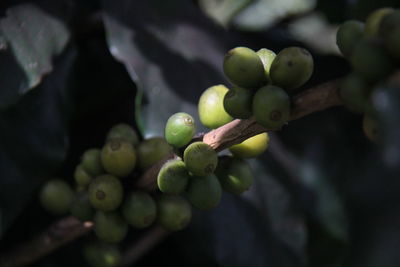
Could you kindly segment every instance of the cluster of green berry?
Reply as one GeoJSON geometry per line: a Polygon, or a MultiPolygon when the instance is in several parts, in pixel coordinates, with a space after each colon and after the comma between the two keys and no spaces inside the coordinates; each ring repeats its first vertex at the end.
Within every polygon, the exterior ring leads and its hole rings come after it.
{"type": "Polygon", "coordinates": [[[134,174],[143,172],[160,160],[172,153],[172,147],[161,137],[153,137],[140,142],[138,136],[132,127],[126,124],[117,124],[109,130],[103,149],[92,148],[85,151],[81,157],[81,161],[76,167],[74,172],[75,190],[66,181],[59,179],[53,179],[44,184],[40,192],[40,200],[43,207],[48,211],[56,215],[70,214],[82,221],[94,220],[94,232],[98,240],[85,245],[84,255],[91,266],[116,266],[119,261],[119,251],[116,244],[123,240],[127,234],[128,225],[141,229],[149,226],[157,220],[168,229],[175,223],[176,217],[184,214],[190,219],[190,209],[187,213],[182,212],[182,207],[188,209],[188,205],[173,199],[161,197],[157,198],[147,192],[134,189],[130,190],[131,178],[134,174]]]}
{"type": "Polygon", "coordinates": [[[337,32],[337,44],[341,52],[349,61],[354,71],[341,80],[340,89],[340,95],[345,106],[351,111],[364,114],[363,121],[363,129],[366,136],[373,141],[377,141],[379,136],[378,125],[374,108],[372,104],[371,97],[374,89],[381,85],[394,70],[400,66],[400,10],[396,10],[392,8],[380,8],[371,13],[366,19],[365,23],[357,20],[350,20],[343,23],[339,28],[337,32]]]}

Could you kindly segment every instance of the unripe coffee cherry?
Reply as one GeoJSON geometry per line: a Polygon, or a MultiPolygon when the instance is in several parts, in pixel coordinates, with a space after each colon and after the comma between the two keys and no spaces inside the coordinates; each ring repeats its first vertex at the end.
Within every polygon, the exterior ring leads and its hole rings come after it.
{"type": "Polygon", "coordinates": [[[139,139],[137,134],[135,130],[129,125],[125,123],[121,123],[114,125],[109,131],[106,138],[106,142],[110,140],[111,139],[124,139],[131,143],[135,146],[139,144],[139,139]]]}
{"type": "Polygon", "coordinates": [[[369,40],[361,40],[355,46],[350,58],[351,65],[356,73],[368,81],[377,81],[384,78],[393,68],[393,62],[383,49],[376,43],[369,40]]]}
{"type": "Polygon", "coordinates": [[[203,210],[209,210],[215,208],[219,203],[221,199],[222,193],[222,189],[217,177],[213,174],[210,174],[204,177],[195,176],[191,177],[189,185],[187,190],[186,195],[189,201],[192,205],[198,209],[203,210]]]}
{"type": "Polygon", "coordinates": [[[83,155],[82,154],[81,163],[83,168],[87,173],[93,177],[95,177],[105,172],[104,171],[101,161],[101,157],[100,156],[101,152],[100,149],[93,148],[85,151],[83,155]]]}
{"type": "Polygon", "coordinates": [[[45,183],[42,188],[39,195],[42,206],[48,211],[53,214],[58,215],[66,214],[69,210],[74,197],[74,193],[69,184],[62,180],[58,179],[53,179],[45,183]]]}
{"type": "Polygon", "coordinates": [[[165,127],[165,138],[168,143],[172,146],[178,148],[182,147],[186,145],[190,142],[194,135],[196,131],[195,122],[192,116],[188,114],[183,112],[179,112],[172,115],[168,120],[165,127]]]}
{"type": "Polygon", "coordinates": [[[269,85],[261,88],[257,91],[253,98],[253,102],[252,106],[253,110],[253,114],[257,122],[261,125],[268,129],[280,129],[288,121],[290,114],[290,100],[288,94],[282,89],[276,86],[269,85]]]}
{"type": "Polygon", "coordinates": [[[228,88],[223,85],[218,85],[207,88],[202,94],[199,100],[198,107],[198,111],[200,120],[203,125],[208,128],[213,129],[217,128],[233,120],[233,118],[225,111],[223,103],[223,99],[228,92],[228,88]]]}
{"type": "Polygon", "coordinates": [[[89,195],[89,199],[93,207],[98,210],[105,211],[110,211],[114,210],[119,207],[122,201],[123,197],[123,188],[121,183],[118,178],[111,175],[101,175],[93,180],[88,189],[89,195]]]}
{"type": "Polygon", "coordinates": [[[127,222],[131,225],[136,228],[144,228],[149,226],[153,223],[156,218],[157,212],[156,202],[153,199],[149,194],[145,192],[136,191],[128,195],[122,206],[122,212],[123,216],[127,222]]]}
{"type": "Polygon", "coordinates": [[[262,48],[256,52],[258,56],[259,56],[263,64],[264,69],[266,78],[269,82],[271,81],[270,76],[270,68],[274,59],[275,59],[276,55],[273,51],[265,48],[262,48]]]}
{"type": "Polygon", "coordinates": [[[184,162],[179,159],[173,159],[168,161],[163,165],[158,174],[157,181],[158,187],[161,192],[168,194],[179,194],[185,191],[189,178],[189,173],[184,162]]]}
{"type": "Polygon", "coordinates": [[[252,49],[245,47],[237,47],[232,49],[225,55],[223,63],[223,69],[224,73],[230,82],[235,85],[240,87],[249,88],[255,88],[263,85],[266,81],[265,70],[262,62],[259,56],[252,49]]]}
{"type": "Polygon", "coordinates": [[[164,138],[158,137],[152,137],[141,142],[138,147],[137,150],[138,165],[141,170],[145,170],[154,164],[158,161],[168,156],[172,151],[172,147],[168,144],[164,138]]]}
{"type": "Polygon", "coordinates": [[[94,214],[94,210],[90,202],[89,197],[87,192],[83,191],[84,192],[80,192],[76,193],[74,199],[70,208],[71,215],[75,217],[81,221],[86,221],[91,220],[94,214]]]}
{"type": "Polygon", "coordinates": [[[82,166],[82,164],[80,164],[76,166],[74,173],[74,177],[75,181],[78,186],[78,187],[82,187],[84,188],[88,186],[92,180],[92,177],[86,172],[82,166]]]}
{"type": "Polygon", "coordinates": [[[223,105],[224,103],[224,108],[228,114],[234,118],[242,119],[246,119],[252,116],[252,101],[254,93],[254,90],[251,90],[238,87],[234,87],[228,91],[224,98],[223,105]]]}
{"type": "Polygon", "coordinates": [[[286,89],[294,89],[299,87],[306,83],[312,75],[314,66],[313,59],[310,53],[306,49],[299,47],[288,47],[279,52],[272,63],[270,70],[270,76],[273,84],[286,89]]]}
{"type": "Polygon", "coordinates": [[[157,200],[158,216],[158,220],[161,225],[166,229],[172,231],[176,231],[181,230],[186,227],[189,223],[191,219],[192,215],[191,207],[189,203],[183,198],[179,196],[167,195],[163,195],[157,200]]]}
{"type": "Polygon", "coordinates": [[[105,170],[109,173],[116,176],[121,177],[126,177],[132,172],[135,167],[136,163],[136,153],[132,143],[124,139],[110,139],[104,146],[101,152],[101,160],[105,170]]]}
{"type": "Polygon", "coordinates": [[[254,136],[247,139],[241,143],[236,145],[231,146],[229,149],[232,154],[237,157],[242,158],[253,158],[258,156],[262,154],[267,149],[269,142],[269,137],[267,133],[266,132],[254,136]]]}
{"type": "Polygon", "coordinates": [[[105,212],[97,211],[94,217],[94,231],[96,235],[100,240],[111,243],[117,243],[121,241],[125,238],[128,230],[128,225],[126,221],[120,216],[118,212],[115,211],[111,212],[105,212]]]}
{"type": "Polygon", "coordinates": [[[121,260],[121,254],[117,247],[117,246],[103,242],[92,242],[87,244],[83,248],[83,254],[84,258],[88,264],[92,267],[114,267],[118,266],[121,260]]]}
{"type": "Polygon", "coordinates": [[[216,174],[220,182],[223,189],[227,192],[238,195],[246,191],[250,188],[253,183],[254,178],[249,164],[245,160],[233,157],[221,157],[217,169],[216,174]]]}
{"type": "Polygon", "coordinates": [[[365,112],[366,105],[369,99],[369,96],[371,89],[367,82],[365,81],[356,74],[352,73],[345,77],[340,84],[339,90],[339,94],[345,106],[350,110],[357,113],[361,113],[365,112]]]}
{"type": "Polygon", "coordinates": [[[364,115],[363,118],[363,130],[365,135],[369,140],[373,142],[377,142],[379,140],[380,136],[380,132],[378,123],[374,117],[369,115],[364,115]]]}
{"type": "Polygon", "coordinates": [[[357,42],[362,39],[362,38],[364,34],[364,23],[360,21],[354,20],[349,20],[340,25],[338,29],[336,36],[336,42],[339,49],[343,55],[348,56],[351,54],[354,47],[357,42]]]}
{"type": "Polygon", "coordinates": [[[217,154],[214,149],[212,149],[208,144],[198,141],[200,142],[195,142],[191,144],[185,149],[184,154],[184,162],[188,171],[195,175],[200,176],[205,176],[213,173],[218,163],[218,158],[217,154]]]}
{"type": "Polygon", "coordinates": [[[370,13],[366,19],[365,24],[365,28],[364,35],[367,37],[373,37],[378,36],[380,26],[382,19],[393,12],[395,10],[392,8],[379,8],[374,11],[371,14],[370,13]]]}

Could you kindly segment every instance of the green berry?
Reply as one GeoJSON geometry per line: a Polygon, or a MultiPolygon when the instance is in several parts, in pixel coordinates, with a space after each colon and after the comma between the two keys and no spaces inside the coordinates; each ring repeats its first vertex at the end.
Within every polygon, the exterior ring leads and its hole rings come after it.
{"type": "Polygon", "coordinates": [[[158,187],[161,192],[168,194],[180,194],[185,190],[188,183],[189,177],[189,173],[184,162],[179,159],[173,159],[168,161],[163,165],[158,174],[157,181],[158,187]]]}
{"type": "Polygon", "coordinates": [[[132,172],[135,167],[136,163],[136,152],[134,147],[131,142],[127,141],[124,139],[110,139],[104,146],[101,152],[101,160],[105,170],[109,173],[116,176],[121,177],[126,177],[132,172]]]}
{"type": "Polygon", "coordinates": [[[81,159],[82,168],[90,175],[94,177],[104,173],[103,167],[101,161],[100,155],[101,153],[100,149],[98,149],[93,148],[85,151],[81,159]]]}
{"type": "Polygon", "coordinates": [[[40,201],[43,207],[48,211],[53,214],[58,215],[66,214],[69,210],[74,197],[74,193],[69,184],[62,180],[58,179],[54,179],[45,183],[40,192],[40,201]]]}
{"type": "Polygon", "coordinates": [[[364,35],[367,37],[373,37],[378,36],[380,26],[382,19],[393,12],[395,10],[392,8],[379,8],[374,11],[369,15],[368,16],[365,22],[365,26],[364,35]]]}
{"type": "Polygon", "coordinates": [[[380,27],[379,32],[383,39],[384,45],[389,54],[398,59],[400,59],[400,10],[396,10],[383,18],[380,27]]]}
{"type": "Polygon", "coordinates": [[[125,123],[119,123],[121,124],[114,125],[109,131],[106,138],[106,141],[109,141],[111,139],[121,139],[121,138],[126,140],[133,144],[134,146],[138,145],[139,141],[139,138],[135,130],[129,125],[125,123]]]}
{"type": "Polygon", "coordinates": [[[237,195],[242,193],[246,191],[250,188],[253,183],[254,177],[251,169],[249,164],[244,160],[239,158],[231,157],[222,157],[216,171],[216,174],[220,182],[223,189],[228,192],[237,195]]]}
{"type": "Polygon", "coordinates": [[[89,198],[88,193],[83,191],[84,192],[80,192],[76,193],[74,199],[70,208],[71,215],[77,218],[81,221],[87,221],[92,219],[94,213],[94,209],[91,205],[89,198]]]}
{"type": "Polygon", "coordinates": [[[158,220],[161,225],[166,229],[172,231],[176,231],[181,230],[187,226],[191,220],[192,214],[191,207],[189,203],[183,198],[179,196],[167,195],[163,195],[157,200],[158,216],[158,220]]]}
{"type": "Polygon", "coordinates": [[[354,47],[357,42],[363,37],[364,31],[364,25],[365,24],[360,21],[354,20],[349,20],[340,25],[338,29],[336,36],[336,42],[339,49],[343,55],[348,56],[351,54],[354,47]]]}
{"type": "Polygon", "coordinates": [[[369,140],[373,142],[377,142],[379,140],[380,136],[380,131],[378,123],[376,119],[372,116],[368,115],[364,115],[363,118],[363,130],[365,135],[369,140]]]}
{"type": "Polygon", "coordinates": [[[166,124],[165,131],[165,138],[168,143],[172,146],[178,148],[182,147],[186,145],[190,142],[194,135],[196,131],[194,118],[188,114],[183,112],[179,112],[172,115],[168,120],[166,124]]]}
{"type": "Polygon", "coordinates": [[[266,132],[251,137],[239,144],[231,146],[229,149],[232,154],[237,157],[242,158],[253,158],[258,156],[265,152],[265,151],[268,147],[269,141],[269,136],[266,132]]]}
{"type": "Polygon", "coordinates": [[[200,120],[203,125],[208,128],[213,129],[217,128],[233,120],[233,118],[225,111],[223,101],[225,96],[228,92],[228,88],[223,85],[218,85],[207,88],[200,97],[198,105],[198,111],[200,120]]]}
{"type": "Polygon", "coordinates": [[[235,118],[242,119],[246,119],[252,117],[252,99],[255,91],[238,87],[234,87],[228,91],[224,98],[223,105],[224,103],[224,108],[229,115],[235,118]]]}
{"type": "Polygon", "coordinates": [[[270,76],[273,84],[286,89],[293,89],[297,88],[301,86],[308,81],[311,76],[313,72],[314,65],[312,56],[306,49],[298,47],[288,47],[279,52],[272,63],[270,70],[270,76]]]}
{"type": "Polygon", "coordinates": [[[259,89],[256,93],[253,98],[253,114],[257,122],[264,127],[268,129],[280,129],[288,121],[290,114],[290,100],[288,94],[282,89],[276,86],[271,85],[267,85],[259,89]]]}
{"type": "Polygon", "coordinates": [[[121,260],[121,253],[115,245],[102,242],[92,242],[85,245],[83,249],[83,254],[84,258],[88,264],[92,267],[114,267],[118,266],[121,260]]]}
{"type": "Polygon", "coordinates": [[[345,77],[342,81],[339,88],[339,93],[342,100],[345,106],[350,110],[357,113],[364,113],[369,98],[369,94],[371,89],[365,80],[364,80],[357,75],[353,73],[345,77]]]}
{"type": "Polygon", "coordinates": [[[271,50],[264,48],[262,48],[256,52],[258,56],[259,56],[263,64],[265,75],[266,76],[268,81],[271,81],[270,76],[270,71],[271,65],[274,60],[276,56],[276,54],[271,50]]]}
{"type": "Polygon", "coordinates": [[[154,137],[143,141],[139,144],[137,151],[138,163],[140,170],[145,170],[150,167],[154,164],[162,159],[166,158],[168,155],[172,153],[172,147],[168,144],[164,138],[158,137],[154,137]]]}
{"type": "Polygon", "coordinates": [[[76,184],[80,187],[84,188],[88,186],[92,180],[92,177],[86,172],[82,166],[82,164],[79,164],[75,169],[74,173],[74,177],[76,184]]]}
{"type": "Polygon", "coordinates": [[[100,240],[111,243],[117,243],[121,241],[125,238],[128,230],[128,225],[126,221],[120,216],[120,214],[115,211],[111,212],[105,212],[97,211],[94,217],[94,231],[96,235],[100,240]]]}
{"type": "Polygon", "coordinates": [[[157,211],[156,203],[148,193],[136,191],[128,195],[122,206],[122,213],[124,218],[128,223],[134,227],[139,228],[144,228],[150,226],[154,221],[156,219],[157,211]]]}
{"type": "Polygon", "coordinates": [[[382,48],[376,43],[369,40],[361,40],[355,46],[350,58],[351,65],[356,73],[368,81],[377,81],[383,79],[393,68],[393,64],[390,58],[382,48]]]}
{"type": "Polygon", "coordinates": [[[192,205],[198,209],[203,210],[209,210],[215,208],[219,203],[221,199],[222,193],[222,189],[217,177],[213,173],[204,177],[195,176],[191,177],[191,179],[187,190],[186,195],[189,201],[192,205]]]}
{"type": "Polygon", "coordinates": [[[252,49],[245,47],[237,47],[232,49],[225,55],[223,63],[223,69],[224,73],[230,82],[235,85],[240,87],[249,88],[255,88],[261,86],[266,82],[266,78],[263,63],[259,56],[252,49]]]}
{"type": "Polygon", "coordinates": [[[217,166],[218,162],[218,158],[217,154],[214,149],[213,149],[207,144],[199,141],[191,144],[185,149],[184,154],[184,161],[186,165],[187,170],[193,174],[199,176],[205,176],[213,172],[217,166]]]}
{"type": "Polygon", "coordinates": [[[111,211],[116,209],[121,204],[123,197],[123,188],[121,183],[119,179],[111,175],[101,175],[93,180],[89,187],[89,198],[92,206],[98,210],[105,211],[111,211]]]}

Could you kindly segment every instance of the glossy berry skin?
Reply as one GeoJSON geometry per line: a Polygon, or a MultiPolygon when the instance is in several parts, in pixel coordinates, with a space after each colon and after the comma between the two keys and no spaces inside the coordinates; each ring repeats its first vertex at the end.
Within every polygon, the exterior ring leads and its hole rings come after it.
{"type": "Polygon", "coordinates": [[[236,145],[231,146],[229,149],[232,154],[237,157],[242,158],[254,158],[260,155],[265,152],[265,151],[268,147],[269,141],[269,137],[267,133],[263,133],[256,135],[247,139],[241,143],[236,145]]]}
{"type": "Polygon", "coordinates": [[[380,136],[380,132],[378,123],[376,119],[372,116],[368,115],[364,115],[363,118],[363,130],[365,135],[369,140],[373,142],[377,142],[379,140],[380,136]]]}
{"type": "Polygon", "coordinates": [[[185,149],[184,154],[184,162],[188,171],[195,175],[200,176],[205,176],[213,173],[218,163],[218,157],[216,152],[208,144],[198,141],[200,142],[195,142],[191,144],[185,149]]]}
{"type": "Polygon", "coordinates": [[[350,57],[350,62],[352,66],[354,71],[364,79],[371,82],[377,81],[383,79],[393,68],[393,62],[387,54],[378,43],[374,42],[370,40],[362,40],[357,43],[350,57]]]}
{"type": "Polygon", "coordinates": [[[218,179],[213,173],[204,177],[195,176],[191,177],[191,178],[186,194],[186,196],[191,204],[196,208],[200,210],[210,210],[216,207],[220,202],[222,194],[222,189],[220,183],[218,179]]]}
{"type": "Polygon", "coordinates": [[[135,191],[128,195],[122,206],[122,213],[125,220],[132,226],[136,228],[144,228],[149,226],[155,221],[157,213],[157,208],[156,203],[152,197],[146,192],[135,191]]]}
{"type": "Polygon", "coordinates": [[[119,213],[115,211],[111,212],[107,212],[97,211],[94,217],[94,231],[96,235],[100,240],[111,243],[116,243],[120,242],[124,239],[126,235],[128,230],[128,226],[127,222],[123,219],[119,213]]]}
{"type": "Polygon", "coordinates": [[[288,47],[279,52],[272,63],[270,70],[270,76],[273,84],[283,88],[289,90],[297,88],[301,86],[307,82],[311,76],[313,72],[314,64],[313,59],[311,55],[306,49],[299,47],[288,47]]]}
{"type": "Polygon", "coordinates": [[[288,95],[282,88],[275,86],[269,85],[261,88],[257,91],[253,98],[253,102],[252,106],[253,110],[253,114],[257,122],[261,125],[268,129],[279,129],[289,120],[290,112],[290,100],[288,95]]]}
{"type": "Polygon", "coordinates": [[[83,248],[83,255],[86,262],[92,267],[114,267],[118,266],[121,260],[121,254],[117,247],[117,246],[103,242],[93,242],[86,244],[83,248]]]}
{"type": "Polygon", "coordinates": [[[254,91],[238,87],[234,87],[228,91],[224,98],[223,105],[224,103],[224,108],[228,114],[234,118],[242,119],[246,119],[252,117],[252,100],[254,95],[254,91]]]}
{"type": "Polygon", "coordinates": [[[336,36],[336,42],[339,49],[342,54],[347,57],[351,54],[356,43],[363,37],[364,33],[364,23],[360,21],[356,20],[349,20],[340,25],[338,29],[336,36]]]}
{"type": "Polygon", "coordinates": [[[179,194],[185,191],[189,180],[189,173],[184,162],[179,159],[173,159],[168,161],[163,165],[158,174],[157,179],[157,185],[161,192],[168,194],[179,194]]]}
{"type": "Polygon", "coordinates": [[[91,220],[94,214],[94,210],[92,206],[91,205],[89,198],[88,193],[84,191],[76,193],[74,199],[70,208],[70,211],[71,215],[75,217],[81,221],[86,221],[91,220]]]}
{"type": "Polygon", "coordinates": [[[374,37],[378,36],[379,32],[380,25],[383,18],[392,13],[395,10],[392,8],[379,8],[374,11],[370,14],[368,16],[366,19],[365,24],[365,28],[364,33],[365,37],[374,37]]]}
{"type": "Polygon", "coordinates": [[[103,211],[110,211],[114,210],[119,207],[122,201],[123,197],[123,188],[121,183],[117,177],[110,175],[101,175],[93,180],[88,189],[90,202],[95,209],[103,211]]]}
{"type": "Polygon", "coordinates": [[[100,156],[101,152],[100,149],[93,148],[85,151],[83,155],[82,154],[81,163],[83,168],[87,173],[93,177],[97,176],[105,172],[102,165],[100,156]]]}
{"type": "Polygon", "coordinates": [[[101,161],[104,168],[108,173],[114,175],[118,177],[126,177],[132,172],[136,165],[136,152],[134,147],[131,142],[124,139],[110,139],[104,146],[101,152],[101,161]]]}
{"type": "Polygon", "coordinates": [[[191,207],[189,203],[184,198],[180,196],[167,195],[163,195],[157,200],[158,216],[158,222],[166,229],[172,231],[176,231],[184,229],[191,221],[192,213],[191,207]]]}
{"type": "Polygon", "coordinates": [[[354,73],[352,73],[345,77],[341,82],[339,86],[339,94],[342,100],[344,105],[350,110],[357,113],[361,113],[365,112],[366,106],[369,100],[369,96],[371,89],[367,82],[354,73]]]}
{"type": "Polygon", "coordinates": [[[141,142],[137,149],[138,165],[141,170],[145,170],[154,164],[158,161],[166,157],[172,153],[172,147],[168,144],[164,138],[160,137],[152,137],[141,142]]]}
{"type": "Polygon", "coordinates": [[[269,82],[271,81],[270,74],[270,70],[272,63],[276,56],[276,54],[271,50],[264,48],[262,48],[256,52],[257,54],[260,58],[263,64],[264,69],[265,73],[265,76],[269,82]]]}
{"type": "Polygon", "coordinates": [[[259,56],[252,49],[245,47],[237,47],[227,52],[224,58],[223,65],[223,70],[225,75],[231,83],[237,86],[247,88],[255,88],[263,85],[266,81],[265,70],[262,62],[259,56]]]}
{"type": "Polygon", "coordinates": [[[120,123],[115,125],[111,128],[107,134],[106,141],[106,142],[110,140],[111,139],[124,139],[131,143],[135,146],[139,144],[139,138],[136,132],[129,124],[124,123],[120,123]]]}
{"type": "Polygon", "coordinates": [[[241,194],[249,189],[253,183],[254,179],[254,176],[251,169],[249,164],[244,160],[239,158],[233,157],[222,157],[216,171],[216,174],[219,180],[224,191],[237,195],[241,194]]]}
{"type": "Polygon", "coordinates": [[[379,34],[383,39],[384,45],[389,54],[394,57],[400,60],[400,10],[396,10],[383,18],[380,25],[379,34]]]}
{"type": "Polygon", "coordinates": [[[73,191],[69,185],[64,181],[60,179],[54,179],[50,180],[43,185],[39,194],[41,205],[49,212],[55,215],[59,215],[66,214],[69,210],[74,197],[73,191]]]}
{"type": "Polygon", "coordinates": [[[182,147],[186,145],[190,142],[194,135],[196,131],[195,122],[192,116],[188,114],[183,112],[179,112],[172,115],[168,120],[165,127],[165,138],[168,143],[172,146],[176,148],[182,147]]]}
{"type": "Polygon", "coordinates": [[[77,185],[84,188],[88,186],[92,180],[92,178],[85,170],[82,165],[83,164],[80,164],[76,166],[74,173],[74,178],[77,185]]]}
{"type": "Polygon", "coordinates": [[[213,129],[217,128],[233,120],[233,118],[225,111],[223,101],[225,96],[228,92],[229,89],[223,85],[217,85],[208,88],[204,91],[200,97],[198,104],[198,110],[199,118],[201,122],[204,126],[208,128],[213,129]]]}

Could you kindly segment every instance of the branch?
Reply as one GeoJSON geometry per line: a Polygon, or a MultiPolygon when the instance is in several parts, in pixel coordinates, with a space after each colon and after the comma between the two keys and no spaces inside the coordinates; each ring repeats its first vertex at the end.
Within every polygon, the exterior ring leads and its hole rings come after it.
{"type": "Polygon", "coordinates": [[[28,265],[53,251],[59,247],[81,236],[90,231],[93,227],[93,222],[82,222],[71,216],[70,217],[66,217],[53,224],[44,232],[32,240],[28,241],[9,253],[3,254],[0,258],[0,266],[5,267],[15,267],[28,265]]]}

